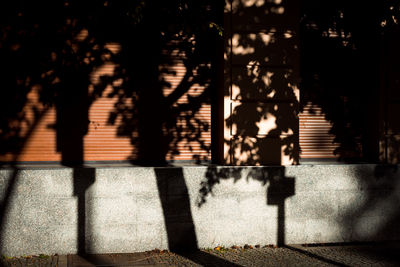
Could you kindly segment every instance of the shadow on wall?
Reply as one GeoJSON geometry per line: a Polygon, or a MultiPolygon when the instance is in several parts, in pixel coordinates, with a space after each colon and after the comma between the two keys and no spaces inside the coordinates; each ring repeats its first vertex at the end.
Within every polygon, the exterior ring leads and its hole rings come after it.
{"type": "MultiPolygon", "coordinates": [[[[339,144],[335,152],[341,161],[350,162],[371,162],[398,163],[399,155],[398,143],[399,137],[398,122],[395,118],[399,107],[399,91],[398,42],[400,7],[400,1],[372,1],[362,4],[346,1],[330,1],[322,3],[310,0],[303,2],[301,24],[301,75],[302,79],[301,90],[301,106],[320,107],[332,125],[330,133],[334,135],[334,143],[339,144]]],[[[362,191],[354,192],[353,207],[343,211],[343,217],[340,222],[344,230],[344,235],[355,241],[378,241],[388,237],[398,241],[399,235],[397,227],[399,221],[398,206],[398,171],[396,165],[380,165],[369,167],[360,165],[356,174],[357,182],[362,191]]]]}
{"type": "Polygon", "coordinates": [[[225,73],[224,77],[225,133],[224,138],[225,142],[224,161],[232,165],[266,165],[297,164],[299,160],[298,131],[299,81],[299,61],[298,30],[299,12],[298,1],[267,1],[263,4],[256,2],[234,0],[225,5],[225,73]]]}
{"type": "MultiPolygon", "coordinates": [[[[202,104],[211,102],[215,76],[218,72],[213,69],[217,55],[212,52],[221,29],[217,13],[223,7],[207,2],[197,3],[176,1],[165,3],[152,3],[145,1],[135,1],[128,3],[112,1],[78,3],[74,1],[53,2],[48,0],[39,6],[33,3],[23,1],[15,4],[9,4],[2,9],[0,51],[6,60],[1,63],[3,85],[2,96],[1,129],[0,136],[2,161],[14,163],[20,161],[31,135],[42,118],[51,121],[39,136],[46,137],[46,131],[56,132],[56,139],[53,144],[48,137],[41,145],[52,147],[55,151],[53,160],[61,160],[62,164],[73,168],[74,192],[78,199],[78,252],[84,254],[91,245],[86,243],[87,229],[85,192],[96,179],[94,170],[83,166],[85,158],[85,140],[91,124],[89,120],[91,107],[96,100],[104,96],[118,99],[110,114],[106,114],[108,123],[117,127],[116,136],[130,138],[132,151],[129,161],[147,165],[165,164],[168,155],[179,156],[178,143],[185,140],[208,152],[211,145],[200,138],[202,132],[209,131],[209,123],[196,116],[202,104]],[[172,50],[182,56],[185,74],[176,86],[162,77],[170,71],[167,67],[174,64],[169,54],[172,50]],[[202,85],[205,89],[197,94],[186,96],[187,100],[182,103],[177,101],[194,85],[202,85]],[[102,74],[100,70],[110,62],[114,63],[113,71],[102,74]],[[165,89],[173,89],[166,95],[165,89]],[[46,116],[54,116],[50,120],[46,116]]],[[[257,85],[264,78],[263,92],[254,91],[252,98],[271,93],[277,95],[271,103],[254,107],[239,104],[228,120],[238,130],[239,136],[254,138],[256,124],[270,114],[277,126],[267,130],[273,138],[278,138],[280,143],[288,143],[285,154],[290,155],[294,150],[293,139],[281,138],[281,132],[297,132],[291,125],[296,119],[296,103],[293,89],[285,86],[292,81],[290,66],[270,66],[274,71],[268,72],[264,65],[247,66],[256,57],[244,56],[239,58],[246,61],[242,69],[238,68],[240,81],[235,82],[244,89],[250,83],[257,85]],[[242,116],[248,113],[249,109],[256,116],[245,122],[242,116]],[[291,103],[278,105],[274,101],[282,98],[291,103]],[[288,110],[290,115],[288,119],[282,114],[288,110]]],[[[169,177],[158,170],[157,178],[170,244],[173,250],[180,248],[177,233],[188,231],[190,237],[189,248],[198,248],[189,206],[182,206],[178,213],[187,214],[182,219],[188,222],[189,228],[185,225],[175,224],[170,198],[163,198],[163,181],[169,177]]],[[[252,34],[238,37],[238,45],[255,46],[260,53],[266,44],[264,38],[284,38],[289,32],[280,31],[254,39],[252,34]]],[[[18,169],[14,166],[15,171],[2,204],[2,219],[6,217],[6,211],[17,179],[18,169]]],[[[280,54],[278,45],[271,41],[271,53],[282,65],[288,57],[280,54]]],[[[178,187],[185,188],[182,171],[177,170],[173,175],[178,187]]],[[[194,153],[194,160],[207,160],[208,155],[194,153]]],[[[251,153],[253,147],[246,147],[243,141],[240,149],[251,153]]],[[[260,156],[255,156],[246,163],[256,163],[260,156]]],[[[236,98],[245,97],[248,93],[239,92],[236,98]]],[[[279,205],[280,201],[271,199],[272,203],[279,205]]],[[[265,8],[275,10],[269,3],[265,8]]],[[[30,155],[40,159],[41,155],[30,155]]],[[[189,203],[184,198],[181,203],[189,203]]]]}
{"type": "MultiPolygon", "coordinates": [[[[399,63],[398,41],[400,8],[400,1],[371,1],[362,4],[348,1],[326,1],[322,4],[316,0],[303,1],[301,23],[301,108],[307,105],[320,108],[332,125],[330,132],[334,137],[334,141],[338,146],[335,152],[341,161],[347,162],[398,163],[399,157],[398,141],[399,131],[397,116],[399,105],[399,63]]],[[[365,166],[359,165],[355,177],[358,188],[351,193],[353,197],[348,200],[349,209],[341,211],[341,218],[339,222],[343,229],[344,236],[354,241],[381,241],[388,238],[399,241],[398,184],[398,165],[389,165],[365,166]]]]}
{"type": "Polygon", "coordinates": [[[156,167],[155,170],[158,190],[163,212],[168,241],[168,246],[171,251],[182,255],[195,262],[206,266],[210,264],[218,266],[241,266],[225,260],[221,258],[199,250],[195,227],[190,206],[190,197],[188,193],[188,189],[185,181],[182,168],[176,167],[156,167]]]}
{"type": "MultiPolygon", "coordinates": [[[[202,108],[210,105],[216,73],[215,69],[216,52],[213,48],[223,30],[218,24],[217,6],[207,2],[195,3],[176,1],[165,3],[152,3],[145,1],[134,1],[128,4],[123,4],[112,1],[78,3],[74,1],[64,1],[59,3],[43,2],[54,12],[50,14],[35,5],[24,2],[6,5],[3,10],[1,25],[2,85],[6,90],[2,90],[1,137],[0,162],[27,161],[62,161],[68,164],[96,158],[87,156],[105,137],[100,135],[94,140],[82,141],[88,134],[99,126],[97,121],[90,121],[92,107],[100,99],[104,100],[96,119],[109,126],[102,134],[130,140],[131,151],[118,160],[128,159],[148,164],[156,163],[161,164],[167,160],[174,160],[183,150],[198,161],[210,160],[210,142],[204,138],[203,133],[209,133],[211,127],[209,119],[202,108]],[[26,142],[41,119],[48,124],[37,130],[27,149],[26,142]],[[48,153],[41,156],[32,143],[48,153]],[[56,133],[56,144],[52,139],[52,131],[56,133]],[[77,148],[71,149],[72,142],[77,148]]],[[[112,153],[108,157],[114,159],[112,153]]],[[[119,146],[118,142],[111,145],[119,146]]]]}
{"type": "MultiPolygon", "coordinates": [[[[298,96],[297,81],[298,66],[295,58],[298,53],[296,39],[296,26],[279,25],[289,17],[295,20],[291,8],[284,4],[266,3],[256,8],[255,4],[249,7],[242,1],[227,2],[225,6],[225,19],[239,22],[254,19],[251,23],[245,23],[234,26],[225,24],[225,35],[226,47],[230,42],[233,50],[225,56],[225,73],[228,77],[225,81],[224,98],[231,102],[223,104],[232,106],[232,112],[225,117],[225,125],[231,135],[224,141],[229,147],[224,161],[234,165],[281,164],[284,156],[294,163],[298,163],[298,96]],[[263,12],[268,10],[271,15],[262,17],[276,24],[256,23],[257,18],[252,16],[254,12],[263,12]],[[239,29],[244,25],[249,25],[256,28],[239,29]],[[281,9],[288,10],[288,13],[279,13],[281,9]]],[[[156,168],[157,183],[164,214],[170,249],[181,252],[182,248],[198,249],[197,239],[190,208],[190,202],[181,168],[172,169],[156,168]]],[[[255,179],[269,185],[265,204],[278,206],[278,225],[277,238],[279,246],[285,244],[284,202],[287,197],[294,195],[295,185],[293,177],[285,177],[285,167],[266,168],[253,168],[246,179],[255,179]]],[[[220,169],[209,166],[202,188],[198,205],[201,206],[212,191],[213,186],[222,179],[234,178],[242,179],[241,168],[233,167],[220,169]]]]}
{"type": "Polygon", "coordinates": [[[334,138],[333,142],[337,146],[334,152],[342,162],[369,162],[373,163],[382,162],[395,163],[399,155],[384,155],[388,148],[384,148],[384,143],[396,151],[397,141],[392,142],[393,138],[397,139],[398,132],[392,114],[397,114],[398,100],[393,93],[398,91],[398,85],[395,78],[399,72],[393,59],[398,59],[398,49],[387,45],[399,38],[394,38],[399,29],[397,20],[399,16],[399,1],[371,1],[361,4],[357,2],[341,1],[326,1],[322,4],[318,1],[309,0],[303,2],[301,24],[301,99],[302,109],[306,106],[311,108],[311,113],[318,114],[319,107],[331,125],[330,133],[334,138]]]}
{"type": "Polygon", "coordinates": [[[400,189],[399,178],[400,176],[397,165],[377,165],[374,167],[368,167],[359,166],[357,171],[358,185],[361,190],[357,190],[352,200],[353,204],[347,210],[343,211],[343,226],[345,234],[355,241],[387,241],[392,240],[396,241],[400,240],[400,233],[398,226],[400,221],[399,202],[399,193],[400,189]]]}
{"type": "MultiPolygon", "coordinates": [[[[56,142],[47,144],[54,147],[63,165],[74,167],[74,193],[78,196],[79,210],[78,251],[83,253],[90,244],[86,244],[85,191],[96,179],[92,169],[82,168],[85,152],[84,139],[88,132],[90,109],[96,99],[105,97],[118,99],[110,113],[105,115],[109,124],[117,127],[116,136],[129,138],[131,146],[130,161],[147,165],[165,165],[167,156],[173,159],[179,155],[178,144],[183,140],[197,145],[207,155],[193,152],[194,160],[207,160],[210,144],[200,138],[202,132],[209,131],[210,124],[197,116],[202,104],[212,103],[217,72],[214,68],[217,55],[213,53],[220,28],[217,13],[223,8],[211,2],[169,1],[158,2],[136,1],[125,3],[118,1],[87,1],[83,4],[77,1],[46,1],[40,4],[23,1],[15,4],[7,4],[0,11],[1,30],[0,41],[1,68],[0,113],[0,155],[3,161],[16,162],[39,122],[50,113],[56,119],[46,127],[57,134],[56,142]],[[176,51],[183,61],[184,76],[175,86],[163,78],[174,62],[169,56],[171,51],[176,51]],[[177,102],[193,85],[202,85],[205,89],[197,94],[189,95],[185,102],[177,102]],[[91,75],[111,61],[114,65],[111,74],[98,74],[94,79],[91,75]]],[[[296,20],[290,5],[269,2],[249,6],[242,1],[226,2],[226,46],[232,48],[224,60],[231,63],[225,70],[225,97],[232,108],[225,118],[225,125],[229,130],[224,142],[228,148],[225,160],[235,165],[281,164],[284,158],[294,163],[298,163],[298,111],[299,107],[297,67],[293,61],[298,53],[296,20]]],[[[376,35],[375,22],[379,21],[373,10],[376,6],[366,4],[364,16],[373,20],[354,21],[357,6],[339,1],[326,9],[314,3],[307,7],[303,13],[303,57],[308,59],[303,68],[304,101],[320,105],[334,125],[332,132],[340,143],[343,159],[348,158],[348,151],[361,155],[357,144],[362,140],[362,156],[373,159],[377,148],[375,143],[367,143],[378,133],[368,130],[378,123],[373,109],[365,108],[376,99],[376,82],[363,79],[364,75],[373,77],[377,71],[368,59],[371,51],[376,51],[376,43],[367,38],[371,32],[376,35]],[[340,32],[337,38],[325,38],[332,24],[343,27],[333,31],[340,32]],[[332,20],[331,12],[338,21],[345,19],[342,26],[332,20]],[[337,5],[345,6],[343,15],[337,5]],[[361,116],[366,109],[371,116],[361,116]]],[[[188,233],[185,247],[198,248],[188,198],[175,200],[163,183],[169,179],[176,179],[176,189],[186,196],[187,189],[180,169],[173,170],[171,176],[158,168],[157,180],[170,246],[178,251],[181,245],[178,233],[188,233]],[[178,219],[186,222],[182,224],[175,223],[178,219]]],[[[269,183],[266,202],[279,207],[277,239],[284,243],[284,200],[295,193],[294,178],[285,176],[283,166],[267,172],[256,169],[247,178],[269,183]]],[[[209,167],[201,192],[199,206],[212,191],[214,185],[222,179],[241,179],[239,168],[221,169],[209,167]]],[[[1,206],[1,225],[6,215],[7,208],[17,178],[18,168],[14,165],[14,173],[1,206]]],[[[372,56],[372,61],[376,63],[377,57],[372,56]]]]}
{"type": "Polygon", "coordinates": [[[201,185],[197,202],[198,208],[205,204],[207,198],[213,195],[213,188],[223,180],[231,179],[235,182],[240,179],[253,180],[261,182],[261,186],[268,185],[266,193],[266,205],[276,205],[278,209],[277,220],[277,233],[276,238],[278,246],[285,246],[285,199],[294,195],[295,195],[295,177],[287,177],[285,174],[285,167],[280,167],[253,167],[245,168],[249,170],[247,174],[243,175],[244,167],[209,167],[203,180],[201,185]]]}
{"type": "MultiPolygon", "coordinates": [[[[373,1],[363,5],[346,1],[330,1],[322,4],[317,1],[304,1],[302,5],[300,29],[301,43],[301,106],[320,107],[332,125],[330,132],[338,146],[335,152],[343,162],[377,162],[398,157],[395,144],[397,138],[394,107],[397,103],[393,91],[398,91],[395,60],[389,58],[397,53],[393,48],[382,59],[382,35],[387,46],[394,39],[393,34],[398,32],[399,1],[373,1]],[[380,145],[382,138],[389,144],[392,155],[382,157],[380,145]],[[381,76],[380,67],[390,68],[389,76],[381,76]],[[389,99],[393,102],[390,109],[383,106],[389,99]],[[390,83],[382,88],[382,83],[390,83]],[[387,95],[382,100],[382,93],[387,95]]],[[[225,55],[224,103],[231,109],[225,113],[225,144],[227,148],[224,160],[234,165],[256,165],[262,163],[261,157],[271,163],[280,164],[285,156],[298,160],[298,145],[289,138],[281,142],[268,142],[271,137],[281,137],[290,132],[297,134],[296,123],[299,103],[296,94],[295,64],[290,62],[297,50],[295,40],[290,38],[298,31],[287,26],[288,22],[274,25],[278,10],[284,14],[290,7],[269,2],[264,5],[248,5],[241,1],[233,1],[225,7],[226,45],[228,51],[225,55]],[[269,144],[263,148],[262,142],[269,144]],[[267,13],[272,16],[259,15],[267,13]]],[[[398,191],[396,177],[397,168],[389,166],[367,167],[360,165],[357,175],[357,181],[365,191],[354,190],[363,201],[354,200],[357,209],[341,211],[341,223],[345,233],[353,240],[381,240],[381,236],[399,236],[395,226],[398,222],[398,191]],[[363,228],[359,237],[350,233],[359,226],[363,228]],[[373,226],[370,216],[383,215],[373,226]],[[367,218],[368,225],[362,225],[362,218],[367,218]],[[370,229],[379,227],[367,234],[370,229]],[[384,206],[384,211],[377,211],[384,206]]],[[[215,186],[224,179],[260,179],[265,183],[271,183],[267,192],[267,203],[283,205],[284,199],[294,193],[294,182],[283,174],[280,182],[275,183],[271,176],[258,174],[257,170],[242,178],[240,168],[219,168],[209,167],[200,191],[199,206],[203,205],[215,186]]],[[[279,219],[280,230],[284,223],[279,219]]],[[[280,235],[278,230],[278,240],[284,240],[280,235]]]]}
{"type": "MultiPolygon", "coordinates": [[[[173,159],[178,156],[180,143],[184,142],[196,161],[210,160],[210,143],[202,139],[202,134],[211,130],[210,120],[197,115],[204,104],[211,104],[213,83],[216,73],[213,68],[217,55],[212,52],[221,30],[217,20],[218,6],[209,1],[199,3],[188,1],[170,1],[166,2],[136,1],[125,3],[118,1],[59,1],[43,1],[40,5],[25,1],[3,5],[0,16],[0,53],[2,60],[0,67],[1,86],[0,95],[0,161],[12,167],[14,171],[1,206],[1,222],[2,226],[18,176],[17,161],[60,160],[63,165],[74,168],[74,192],[78,199],[78,252],[83,254],[90,245],[86,243],[86,206],[85,192],[95,180],[94,170],[83,166],[88,145],[85,139],[93,122],[89,120],[91,107],[98,98],[117,98],[109,114],[104,114],[107,124],[115,126],[118,131],[110,133],[118,136],[130,139],[131,151],[128,160],[145,165],[155,165],[166,164],[166,159],[173,159]],[[176,76],[170,67],[175,65],[178,58],[184,73],[183,79],[171,81],[165,79],[165,75],[176,76]],[[25,148],[31,142],[40,148],[30,152],[25,148]],[[188,94],[195,86],[203,88],[188,94]],[[38,128],[44,120],[47,124],[38,128]],[[57,134],[52,141],[52,132],[57,134]],[[107,70],[112,65],[113,71],[107,70]]],[[[96,146],[108,146],[100,137],[96,146]]]]}

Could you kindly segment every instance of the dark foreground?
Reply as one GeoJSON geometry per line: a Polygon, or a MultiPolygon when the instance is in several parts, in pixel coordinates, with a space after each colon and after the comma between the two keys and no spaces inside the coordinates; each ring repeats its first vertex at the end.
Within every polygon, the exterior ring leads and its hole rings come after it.
{"type": "Polygon", "coordinates": [[[291,245],[280,248],[265,247],[261,248],[232,248],[228,249],[222,248],[203,250],[191,253],[176,253],[154,250],[155,251],[127,254],[105,254],[81,256],[75,255],[36,256],[15,258],[3,258],[2,262],[3,266],[43,266],[76,267],[80,266],[84,267],[91,266],[137,266],[400,266],[400,242],[385,243],[311,246],[291,245]]]}

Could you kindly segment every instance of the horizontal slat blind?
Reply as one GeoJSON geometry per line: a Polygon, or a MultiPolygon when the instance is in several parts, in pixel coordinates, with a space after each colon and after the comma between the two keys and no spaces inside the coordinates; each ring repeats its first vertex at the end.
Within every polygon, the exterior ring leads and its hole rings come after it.
{"type": "Polygon", "coordinates": [[[325,115],[320,107],[311,104],[307,104],[299,115],[299,134],[301,153],[301,158],[306,159],[331,158],[335,158],[339,157],[333,153],[338,146],[338,145],[334,143],[334,135],[330,134],[330,130],[332,126],[330,122],[325,119],[325,115]]]}
{"type": "MultiPolygon", "coordinates": [[[[177,126],[182,126],[183,131],[172,133],[175,137],[179,135],[181,140],[176,144],[176,148],[178,151],[178,155],[173,155],[172,150],[167,154],[166,159],[169,160],[191,160],[199,158],[207,160],[211,160],[211,152],[204,147],[211,147],[211,105],[208,103],[203,103],[198,111],[194,115],[190,112],[181,112],[177,118],[177,126]],[[199,127],[198,122],[209,125],[208,131],[202,131],[199,137],[193,138],[193,134],[196,130],[190,130],[187,124],[186,119],[187,116],[191,117],[190,122],[191,126],[199,127]]],[[[170,85],[163,88],[163,94],[165,98],[172,94],[185,78],[187,68],[185,65],[186,55],[176,48],[175,47],[180,44],[175,42],[161,52],[167,58],[168,64],[160,66],[160,70],[163,74],[163,80],[170,85]]],[[[206,86],[195,83],[172,105],[175,107],[182,105],[188,104],[188,99],[191,98],[197,97],[203,94],[206,86]]],[[[198,75],[196,68],[192,70],[192,76],[195,77],[198,75]]]]}
{"type": "MultiPolygon", "coordinates": [[[[84,138],[84,161],[104,161],[137,159],[136,148],[132,146],[130,138],[125,136],[118,136],[117,131],[119,120],[113,126],[108,123],[109,116],[117,100],[117,96],[109,97],[112,88],[111,85],[106,88],[101,97],[95,100],[90,106],[88,131],[84,138]]],[[[56,131],[54,127],[56,120],[56,108],[52,107],[47,109],[40,104],[38,90],[33,90],[28,96],[28,101],[23,111],[28,122],[21,125],[22,130],[21,134],[26,134],[31,126],[29,121],[33,122],[35,117],[33,112],[34,108],[45,113],[35,125],[32,133],[27,135],[26,141],[21,151],[16,151],[17,155],[11,153],[0,156],[0,161],[61,161],[61,155],[57,150],[56,131]]],[[[193,138],[185,120],[187,113],[178,114],[177,125],[182,127],[179,136],[181,141],[176,144],[177,154],[171,153],[176,147],[170,147],[170,151],[166,156],[166,160],[192,160],[197,158],[210,159],[210,151],[204,147],[210,147],[211,141],[211,105],[206,103],[193,115],[191,120],[198,120],[209,125],[208,131],[202,131],[199,137],[193,138]]],[[[186,68],[184,64],[184,56],[176,48],[163,51],[171,59],[168,65],[159,67],[166,69],[163,73],[163,79],[171,85],[164,88],[163,93],[165,97],[172,93],[180,84],[186,73],[186,68]]],[[[100,81],[100,76],[113,76],[117,65],[112,62],[106,62],[92,72],[89,78],[91,84],[88,89],[90,95],[93,90],[93,86],[100,81]]],[[[187,103],[189,97],[195,97],[201,95],[206,87],[195,83],[173,104],[175,106],[187,103]]],[[[120,49],[119,44],[108,44],[107,48],[114,53],[120,49]]],[[[132,105],[127,98],[127,105],[132,105]]],[[[172,133],[173,137],[179,133],[172,133]]],[[[192,75],[196,75],[195,69],[192,75]]],[[[133,136],[138,134],[133,132],[133,136]]],[[[193,121],[193,125],[197,124],[193,121]]]]}

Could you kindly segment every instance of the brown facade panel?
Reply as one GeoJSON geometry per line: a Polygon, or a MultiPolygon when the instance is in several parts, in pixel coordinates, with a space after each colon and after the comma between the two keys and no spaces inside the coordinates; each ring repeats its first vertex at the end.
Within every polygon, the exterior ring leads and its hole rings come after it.
{"type": "MultiPolygon", "coordinates": [[[[132,144],[132,140],[140,140],[137,131],[125,132],[122,135],[119,129],[122,120],[118,117],[114,123],[110,123],[110,116],[115,109],[117,102],[121,100],[116,96],[109,95],[118,84],[111,84],[106,87],[102,94],[89,104],[87,132],[83,137],[83,161],[108,161],[137,159],[137,146],[132,144]]],[[[32,124],[38,117],[33,111],[46,109],[40,102],[39,90],[33,90],[28,96],[28,100],[23,110],[26,123],[21,123],[21,138],[25,140],[22,149],[9,153],[0,155],[0,161],[61,161],[62,157],[57,148],[57,131],[56,127],[57,117],[57,112],[54,105],[48,108],[37,122],[32,124]]],[[[167,160],[209,160],[211,156],[210,148],[211,144],[211,105],[205,101],[189,116],[191,120],[187,121],[188,115],[191,111],[186,109],[175,115],[176,126],[168,133],[171,138],[165,158],[167,160]],[[192,127],[200,127],[194,131],[192,127]],[[208,125],[203,127],[200,125],[208,125]]],[[[163,52],[172,59],[168,65],[160,66],[161,78],[167,83],[162,90],[165,99],[179,87],[185,77],[187,70],[183,62],[184,56],[173,49],[163,52]]],[[[94,89],[101,81],[102,77],[113,77],[118,65],[110,61],[94,69],[89,76],[88,99],[92,93],[94,89]]],[[[201,96],[204,92],[207,85],[200,85],[194,81],[177,99],[171,106],[175,107],[188,104],[188,98],[201,96]]],[[[118,52],[120,48],[119,44],[114,43],[109,45],[108,49],[114,53],[118,52]]],[[[127,98],[123,100],[126,107],[133,109],[132,99],[127,98]]],[[[196,70],[192,70],[192,75],[197,75],[196,70]]],[[[159,105],[155,101],[153,105],[159,105]]]]}

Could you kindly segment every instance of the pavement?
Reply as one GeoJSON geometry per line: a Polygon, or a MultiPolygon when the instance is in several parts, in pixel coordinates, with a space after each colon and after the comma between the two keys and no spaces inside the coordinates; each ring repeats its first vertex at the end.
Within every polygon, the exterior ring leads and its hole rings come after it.
{"type": "Polygon", "coordinates": [[[65,267],[116,266],[120,267],[137,266],[229,266],[233,267],[244,266],[357,266],[400,266],[400,242],[387,242],[385,243],[378,243],[315,245],[288,245],[279,248],[273,247],[256,247],[246,246],[246,248],[236,247],[227,249],[222,247],[218,247],[213,249],[203,249],[195,252],[187,253],[174,253],[167,251],[160,251],[156,249],[152,251],[126,254],[117,254],[75,255],[58,255],[48,256],[44,255],[13,258],[2,258],[2,266],[25,267],[65,267]]]}

